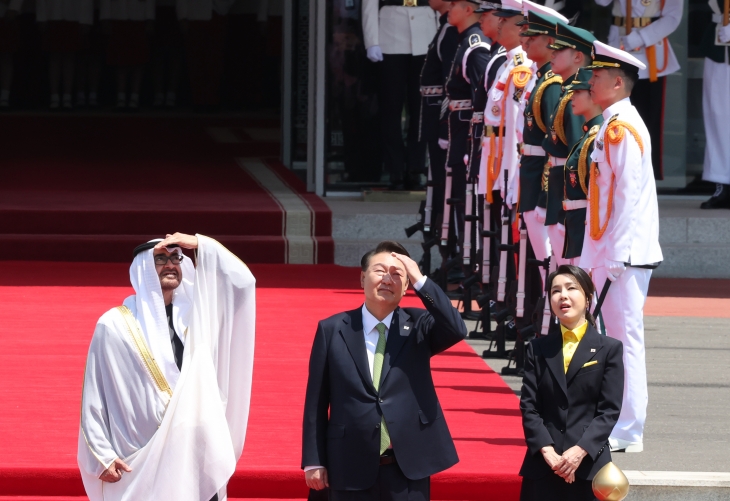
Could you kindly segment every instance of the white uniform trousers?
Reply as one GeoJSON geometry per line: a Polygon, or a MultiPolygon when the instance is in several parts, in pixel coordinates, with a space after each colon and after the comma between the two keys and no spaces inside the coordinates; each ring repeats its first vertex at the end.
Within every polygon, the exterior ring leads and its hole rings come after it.
{"type": "Polygon", "coordinates": [[[560,223],[558,223],[546,227],[552,249],[557,266],[568,264],[576,264],[577,259],[564,259],[562,255],[564,247],[566,232],[565,226],[560,223]]]}
{"type": "Polygon", "coordinates": [[[730,64],[722,63],[717,63],[705,57],[703,81],[703,111],[706,140],[703,174],[703,180],[723,184],[730,184],[730,129],[727,125],[727,119],[730,115],[730,64]]]}
{"type": "MultiPolygon", "coordinates": [[[[612,437],[633,442],[643,442],[643,432],[646,419],[648,399],[645,354],[643,311],[652,270],[629,267],[612,283],[602,306],[601,313],[607,335],[623,342],[623,359],[625,370],[624,392],[621,413],[612,433],[612,437]]],[[[598,298],[606,282],[607,274],[605,266],[592,269],[592,276],[598,298]]]]}
{"type": "MultiPolygon", "coordinates": [[[[533,210],[522,213],[522,216],[525,222],[529,239],[533,249],[536,259],[540,260],[544,260],[551,255],[550,241],[548,236],[547,229],[543,222],[538,221],[536,211],[533,210]]],[[[545,281],[546,270],[541,267],[540,270],[543,286],[545,281]]]]}

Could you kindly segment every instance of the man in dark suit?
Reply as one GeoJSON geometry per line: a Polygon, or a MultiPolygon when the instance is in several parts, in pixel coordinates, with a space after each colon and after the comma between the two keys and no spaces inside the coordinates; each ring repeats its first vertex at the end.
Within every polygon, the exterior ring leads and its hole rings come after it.
{"type": "Polygon", "coordinates": [[[365,303],[357,309],[340,313],[319,322],[312,349],[304,413],[302,466],[308,487],[319,490],[329,486],[332,500],[362,500],[425,501],[430,498],[430,476],[446,469],[459,461],[435,391],[430,369],[430,358],[465,339],[467,330],[458,312],[438,286],[421,274],[418,266],[400,244],[385,241],[362,257],[360,282],[365,294],[365,303]],[[427,309],[398,307],[410,282],[427,309]]]}
{"type": "MultiPolygon", "coordinates": [[[[523,478],[521,500],[560,501],[594,500],[591,482],[596,473],[611,460],[608,440],[620,413],[624,386],[623,347],[621,342],[599,334],[593,325],[593,318],[589,316],[590,322],[583,319],[582,325],[566,327],[561,317],[561,331],[533,340],[528,347],[520,402],[527,450],[520,473],[523,478]]],[[[569,293],[563,294],[558,283],[562,278],[564,289],[576,290],[576,279],[573,275],[585,275],[579,287],[586,291],[590,286],[590,278],[584,271],[572,266],[562,266],[550,278],[561,272],[551,284],[551,303],[554,312],[560,308],[570,309],[569,293]]],[[[583,302],[579,309],[587,309],[590,304],[583,302]]],[[[593,297],[592,288],[588,294],[588,301],[593,297]]]]}

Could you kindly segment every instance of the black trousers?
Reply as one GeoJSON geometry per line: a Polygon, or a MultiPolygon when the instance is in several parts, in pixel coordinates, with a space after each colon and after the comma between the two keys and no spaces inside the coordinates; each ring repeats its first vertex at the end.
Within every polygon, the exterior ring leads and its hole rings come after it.
{"type": "Polygon", "coordinates": [[[432,209],[432,227],[436,227],[435,222],[441,218],[435,217],[443,212],[444,201],[445,179],[446,150],[442,149],[438,144],[438,140],[428,141],[429,160],[431,171],[433,184],[432,209]]]}
{"type": "Polygon", "coordinates": [[[216,493],[210,501],[218,501],[218,497],[216,493]]]}
{"type": "Polygon", "coordinates": [[[384,54],[380,69],[380,87],[379,96],[380,100],[381,136],[384,165],[390,176],[391,183],[399,183],[407,180],[408,176],[424,173],[425,163],[426,143],[418,141],[418,135],[420,104],[420,73],[425,60],[425,55],[415,56],[408,54],[384,54]],[[404,103],[407,107],[408,124],[407,137],[407,145],[403,144],[401,120],[404,103]]]}
{"type": "Polygon", "coordinates": [[[370,489],[356,491],[350,491],[330,490],[330,501],[430,501],[430,477],[417,480],[409,480],[403,473],[397,463],[381,466],[375,483],[370,489]]]}
{"type": "Polygon", "coordinates": [[[570,484],[566,483],[563,479],[554,473],[551,473],[544,477],[539,479],[531,479],[523,477],[520,496],[520,501],[595,501],[596,498],[593,493],[591,481],[576,478],[574,483],[570,484]]]}
{"type": "Polygon", "coordinates": [[[663,145],[663,132],[664,110],[666,83],[666,77],[660,77],[657,81],[652,83],[647,79],[639,80],[632,91],[631,98],[631,102],[636,108],[643,120],[649,132],[651,140],[652,156],[652,162],[655,178],[659,180],[663,179],[663,165],[662,161],[663,145]]]}

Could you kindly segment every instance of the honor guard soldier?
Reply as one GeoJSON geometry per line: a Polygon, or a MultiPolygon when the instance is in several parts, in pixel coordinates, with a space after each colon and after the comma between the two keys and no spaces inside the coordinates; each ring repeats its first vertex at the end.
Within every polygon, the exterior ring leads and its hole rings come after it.
{"type": "Polygon", "coordinates": [[[455,27],[448,23],[448,13],[450,2],[443,0],[431,0],[430,6],[439,13],[439,29],[429,45],[420,78],[421,103],[419,133],[419,141],[428,143],[429,163],[429,185],[424,217],[424,231],[428,232],[436,220],[434,216],[441,211],[443,206],[446,152],[448,145],[448,118],[444,109],[444,84],[449,72],[456,52],[458,31],[455,27]]]}
{"type": "Polygon", "coordinates": [[[701,44],[705,58],[704,63],[703,88],[703,116],[706,141],[702,180],[716,183],[716,190],[712,197],[699,206],[704,209],[730,208],[730,130],[727,126],[727,119],[730,115],[730,42],[730,20],[723,17],[717,0],[708,0],[713,13],[712,23],[706,31],[701,44]]]}
{"type": "MultiPolygon", "coordinates": [[[[563,258],[565,234],[563,202],[564,194],[564,169],[570,149],[581,137],[583,133],[582,127],[584,122],[582,117],[573,115],[570,104],[570,92],[563,88],[556,107],[551,113],[545,123],[547,132],[542,145],[548,156],[543,177],[544,184],[543,189],[546,193],[546,215],[545,224],[548,228],[548,233],[553,254],[558,265],[573,263],[563,258]]],[[[556,26],[555,43],[549,47],[553,50],[551,61],[552,71],[559,75],[563,82],[569,82],[578,69],[591,63],[592,42],[596,39],[593,35],[585,30],[558,22],[556,26]]]]}
{"type": "MultiPolygon", "coordinates": [[[[563,86],[557,105],[545,122],[547,131],[541,145],[549,157],[543,175],[543,189],[546,193],[545,222],[550,240],[550,244],[558,266],[573,263],[562,258],[565,243],[565,227],[562,222],[566,219],[563,209],[563,197],[564,193],[563,172],[570,150],[583,134],[583,119],[572,114],[570,104],[570,94],[563,86]]],[[[555,42],[549,47],[553,52],[551,59],[552,70],[564,82],[569,82],[578,69],[590,63],[592,44],[596,38],[585,30],[557,22],[555,26],[555,42]]]]}
{"type": "Polygon", "coordinates": [[[677,29],[682,19],[684,0],[595,0],[598,5],[607,6],[612,3],[613,25],[609,31],[608,42],[611,46],[627,51],[641,61],[646,67],[639,72],[639,81],[633,91],[633,102],[647,126],[652,140],[652,161],[656,179],[663,179],[662,157],[664,104],[665,94],[665,76],[674,73],[681,68],[667,37],[677,29]]]}
{"type": "MultiPolygon", "coordinates": [[[[480,80],[475,92],[472,104],[473,111],[469,135],[467,158],[467,181],[464,232],[464,250],[463,254],[465,267],[473,265],[478,269],[478,263],[472,263],[472,257],[476,257],[481,248],[479,221],[483,221],[483,196],[478,194],[479,169],[482,156],[482,141],[484,134],[484,111],[487,100],[487,90],[484,82],[488,78],[486,72],[480,80]]],[[[496,57],[506,52],[496,41],[498,36],[499,17],[493,15],[501,4],[490,2],[482,1],[476,12],[480,13],[479,21],[482,32],[490,46],[489,61],[487,65],[487,74],[496,57]]],[[[489,255],[482,254],[482,264],[489,263],[489,255]]],[[[482,280],[488,282],[488,269],[485,277],[483,269],[482,280]]],[[[486,236],[483,242],[487,242],[486,236]]]]}
{"type": "MultiPolygon", "coordinates": [[[[420,89],[419,76],[429,44],[438,29],[437,13],[428,5],[428,0],[361,0],[362,32],[367,58],[380,67],[376,70],[379,76],[378,112],[380,116],[380,133],[384,166],[391,176],[389,189],[399,191],[418,183],[425,165],[426,145],[418,141],[418,115],[420,107],[420,89]],[[403,143],[402,116],[405,104],[409,118],[406,143],[403,143]]],[[[352,2],[353,15],[357,15],[357,4],[352,2]]]]}
{"type": "Polygon", "coordinates": [[[589,81],[592,75],[591,70],[581,68],[578,72],[565,87],[567,92],[571,93],[571,106],[574,116],[580,116],[586,121],[582,127],[583,136],[573,147],[568,157],[564,171],[564,193],[563,208],[565,212],[565,242],[562,258],[573,261],[581,255],[585,233],[590,164],[590,156],[594,148],[595,139],[600,128],[604,121],[601,108],[591,100],[589,81]]]}
{"type": "Polygon", "coordinates": [[[445,87],[449,105],[449,143],[447,153],[443,219],[440,238],[442,248],[449,247],[448,251],[453,256],[460,253],[463,241],[464,219],[464,207],[466,196],[466,164],[465,159],[467,155],[474,96],[490,57],[491,47],[479,26],[479,0],[458,0],[453,2],[447,20],[458,29],[458,47],[445,87]]]}
{"type": "MultiPolygon", "coordinates": [[[[547,131],[545,120],[557,105],[561,90],[561,78],[552,72],[550,60],[553,51],[548,46],[554,42],[557,20],[568,21],[558,13],[548,14],[546,8],[525,0],[522,4],[528,6],[525,18],[527,29],[521,33],[527,56],[533,63],[535,80],[526,99],[524,114],[522,156],[520,166],[520,199],[519,210],[527,227],[528,234],[535,256],[539,260],[550,258],[551,250],[547,230],[544,224],[544,212],[545,198],[540,196],[542,192],[542,176],[547,159],[542,143],[547,131]],[[537,208],[542,197],[542,208],[537,208]]],[[[544,282],[546,270],[542,269],[541,274],[544,282]]]]}
{"type": "Polygon", "coordinates": [[[663,259],[659,241],[659,221],[657,196],[652,164],[652,144],[648,130],[630,99],[632,89],[646,65],[630,54],[597,41],[594,43],[595,53],[592,65],[591,92],[594,102],[602,108],[605,121],[595,140],[590,173],[586,232],[580,262],[582,268],[592,270],[592,277],[598,291],[611,284],[601,310],[607,334],[623,342],[626,382],[621,413],[610,439],[611,450],[643,451],[643,434],[648,400],[645,359],[643,311],[652,271],[663,259]]]}

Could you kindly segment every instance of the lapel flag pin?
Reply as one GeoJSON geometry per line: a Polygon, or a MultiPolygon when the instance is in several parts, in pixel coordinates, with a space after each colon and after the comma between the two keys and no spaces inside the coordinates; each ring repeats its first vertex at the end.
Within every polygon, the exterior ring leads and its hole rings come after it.
{"type": "Polygon", "coordinates": [[[596,349],[591,349],[592,354],[593,353],[596,352],[596,349]]]}
{"type": "Polygon", "coordinates": [[[403,327],[404,330],[409,330],[410,328],[410,327],[406,325],[406,326],[403,327]]]}

